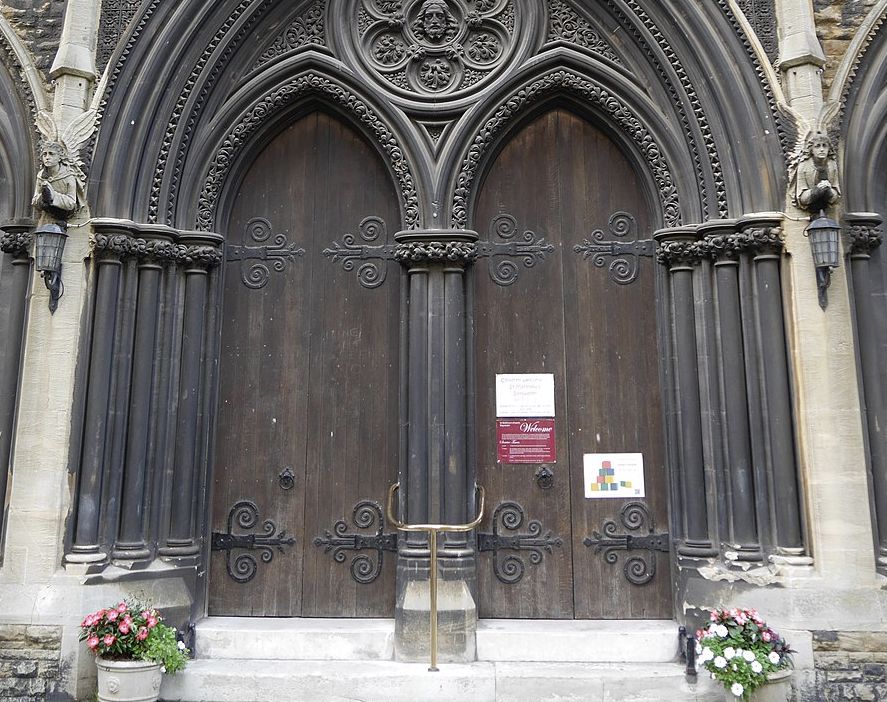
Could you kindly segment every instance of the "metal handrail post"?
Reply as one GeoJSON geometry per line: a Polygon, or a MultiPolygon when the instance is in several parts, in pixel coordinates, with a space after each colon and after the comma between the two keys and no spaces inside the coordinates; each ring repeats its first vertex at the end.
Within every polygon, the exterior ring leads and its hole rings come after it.
{"type": "Polygon", "coordinates": [[[437,595],[438,582],[437,563],[437,536],[440,531],[465,532],[470,531],[477,527],[483,519],[485,500],[485,493],[484,488],[476,484],[475,489],[480,499],[480,504],[477,516],[472,522],[464,524],[407,524],[394,517],[394,498],[400,486],[399,482],[390,486],[388,495],[387,508],[387,517],[390,523],[400,531],[427,532],[429,536],[430,560],[430,638],[431,660],[429,671],[434,672],[440,671],[437,666],[438,640],[437,632],[438,628],[437,595]]]}

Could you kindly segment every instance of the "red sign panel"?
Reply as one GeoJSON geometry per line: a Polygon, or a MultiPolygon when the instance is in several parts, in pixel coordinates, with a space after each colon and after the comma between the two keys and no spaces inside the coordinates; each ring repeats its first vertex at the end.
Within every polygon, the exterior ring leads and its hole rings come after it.
{"type": "Polygon", "coordinates": [[[539,419],[497,419],[497,463],[522,464],[550,463],[556,461],[555,440],[555,420],[551,418],[539,419]]]}

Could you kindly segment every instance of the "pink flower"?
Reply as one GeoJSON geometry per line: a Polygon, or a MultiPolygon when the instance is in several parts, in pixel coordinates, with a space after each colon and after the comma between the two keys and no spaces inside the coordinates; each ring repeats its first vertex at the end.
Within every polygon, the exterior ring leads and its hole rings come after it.
{"type": "Polygon", "coordinates": [[[770,642],[772,638],[771,631],[767,630],[762,633],[761,638],[766,642],[770,642]]]}
{"type": "Polygon", "coordinates": [[[125,602],[121,602],[117,607],[117,612],[122,613],[126,612],[127,608],[127,606],[125,602]]]}
{"type": "Polygon", "coordinates": [[[154,628],[157,624],[158,620],[155,616],[151,615],[150,614],[147,618],[147,626],[150,630],[150,628],[154,628]]]}
{"type": "Polygon", "coordinates": [[[106,616],[108,621],[114,621],[118,618],[119,614],[120,613],[116,610],[112,610],[114,609],[108,611],[106,616]]]}
{"type": "Polygon", "coordinates": [[[109,647],[113,645],[117,638],[112,634],[106,634],[102,640],[105,645],[109,647]]]}
{"type": "Polygon", "coordinates": [[[99,643],[99,638],[94,635],[89,637],[86,641],[88,647],[93,650],[97,647],[99,643]]]}
{"type": "Polygon", "coordinates": [[[120,633],[124,635],[130,633],[131,624],[124,620],[119,624],[118,628],[120,633]]]}
{"type": "Polygon", "coordinates": [[[148,637],[149,633],[148,629],[142,626],[137,633],[136,637],[139,641],[143,641],[148,637]]]}

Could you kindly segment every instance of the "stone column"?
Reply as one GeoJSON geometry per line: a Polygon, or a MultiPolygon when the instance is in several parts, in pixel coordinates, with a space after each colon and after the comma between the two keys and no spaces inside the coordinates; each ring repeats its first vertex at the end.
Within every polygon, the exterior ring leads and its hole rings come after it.
{"type": "MultiPolygon", "coordinates": [[[[461,230],[414,230],[398,232],[396,256],[404,266],[407,283],[405,311],[406,347],[403,352],[406,366],[406,407],[402,409],[402,420],[406,426],[407,457],[400,476],[400,520],[409,523],[466,523],[472,520],[474,467],[469,464],[468,433],[469,392],[468,367],[469,311],[465,271],[476,255],[477,233],[461,230]]],[[[472,661],[475,657],[476,606],[472,594],[475,578],[475,554],[468,534],[450,533],[439,540],[439,655],[441,661],[472,661]]],[[[427,536],[421,533],[401,534],[398,555],[395,653],[400,661],[425,661],[429,658],[429,554],[427,536]]]]}
{"type": "Polygon", "coordinates": [[[657,254],[659,262],[668,267],[669,297],[665,313],[670,334],[668,350],[670,374],[674,379],[669,390],[673,395],[679,448],[673,465],[676,503],[672,506],[676,529],[675,538],[679,555],[693,557],[710,556],[717,552],[712,542],[710,520],[712,509],[707,495],[715,489],[707,483],[704,454],[694,284],[694,272],[704,252],[697,242],[696,227],[679,227],[657,231],[654,236],[659,248],[657,254]]]}
{"type": "Polygon", "coordinates": [[[887,332],[887,311],[878,295],[873,295],[872,277],[876,275],[871,255],[882,245],[881,216],[873,213],[847,213],[844,218],[849,236],[849,262],[851,273],[864,402],[864,411],[868,432],[876,528],[876,551],[879,568],[887,567],[887,371],[882,350],[887,332]]]}

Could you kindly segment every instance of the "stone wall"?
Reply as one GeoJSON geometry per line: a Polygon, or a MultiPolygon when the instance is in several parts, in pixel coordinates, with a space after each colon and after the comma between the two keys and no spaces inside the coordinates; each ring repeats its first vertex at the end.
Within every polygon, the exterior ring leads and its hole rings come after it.
{"type": "Polygon", "coordinates": [[[849,44],[866,15],[877,4],[878,0],[814,0],[814,7],[816,16],[817,34],[827,57],[823,79],[825,91],[828,91],[834,78],[836,70],[843,58],[849,44]]]}
{"type": "Polygon", "coordinates": [[[0,700],[7,702],[41,702],[52,698],[54,691],[58,688],[61,676],[60,663],[61,637],[61,627],[13,625],[0,625],[0,700]]]}
{"type": "Polygon", "coordinates": [[[852,632],[814,631],[813,644],[817,683],[818,698],[827,702],[887,702],[887,632],[852,632]]]}
{"type": "Polygon", "coordinates": [[[44,77],[48,82],[48,73],[58,48],[67,0],[1,0],[0,11],[9,22],[30,51],[36,65],[44,73],[44,77]]]}

